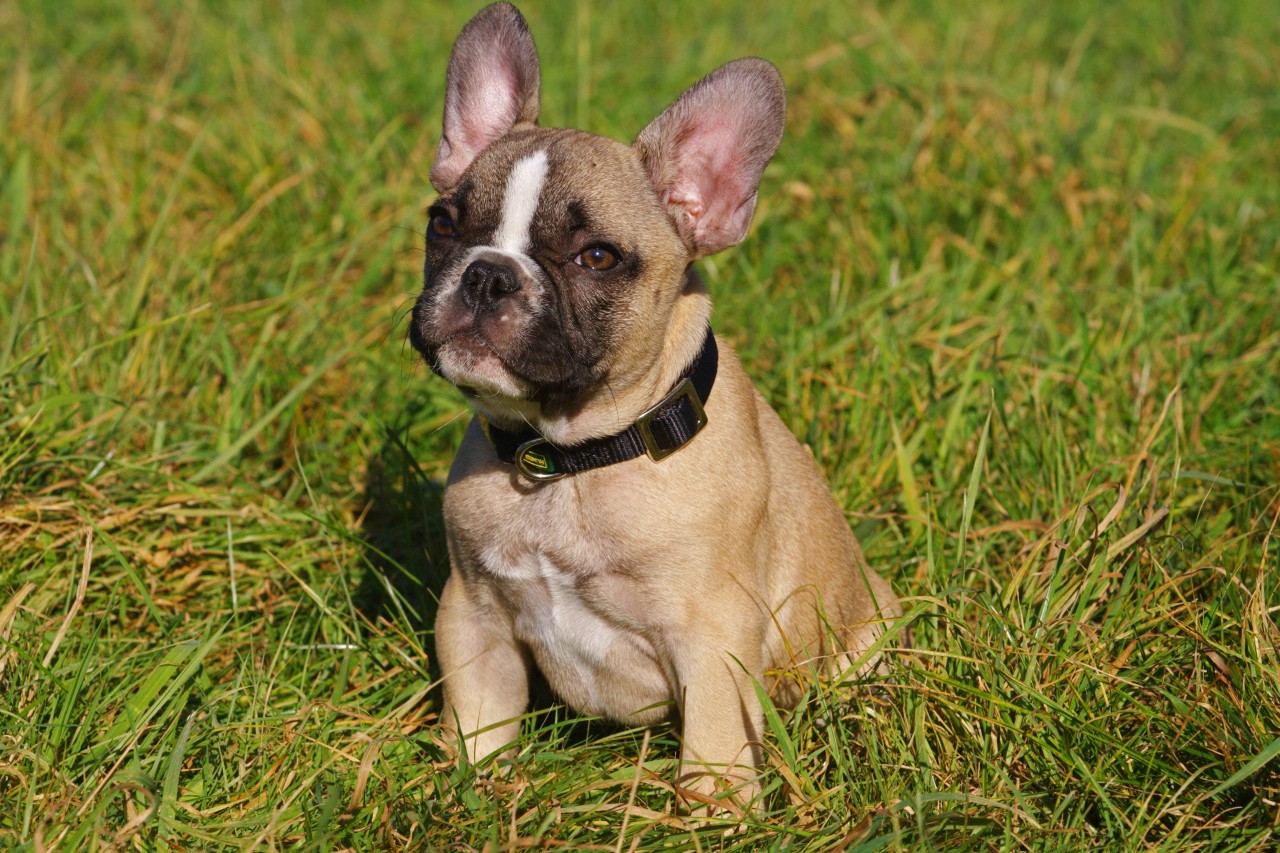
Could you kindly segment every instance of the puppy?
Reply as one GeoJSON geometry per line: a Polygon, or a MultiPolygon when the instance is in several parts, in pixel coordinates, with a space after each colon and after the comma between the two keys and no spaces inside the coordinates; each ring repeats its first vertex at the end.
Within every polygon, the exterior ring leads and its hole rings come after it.
{"type": "Polygon", "coordinates": [[[749,230],[760,176],[779,144],[785,120],[784,86],[775,67],[759,58],[731,61],[693,86],[627,145],[577,130],[538,128],[540,64],[527,25],[515,7],[502,2],[481,10],[461,31],[448,64],[442,138],[429,178],[440,195],[429,211],[424,288],[414,308],[409,338],[433,370],[458,387],[476,411],[449,474],[444,504],[451,568],[434,629],[445,691],[441,720],[472,762],[494,756],[517,739],[535,666],[565,702],[582,713],[645,726],[674,718],[681,726],[680,784],[703,796],[732,785],[743,800],[754,796],[764,720],[756,683],[782,704],[794,703],[811,673],[854,674],[874,668],[873,641],[900,609],[888,584],[870,569],[815,463],[756,390],[729,347],[709,332],[711,303],[691,263],[742,241],[749,230]]]}

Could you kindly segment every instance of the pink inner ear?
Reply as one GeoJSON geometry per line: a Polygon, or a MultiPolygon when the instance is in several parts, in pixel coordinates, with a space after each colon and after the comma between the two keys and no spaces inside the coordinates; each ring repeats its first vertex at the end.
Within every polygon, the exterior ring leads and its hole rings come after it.
{"type": "Polygon", "coordinates": [[[467,81],[467,88],[460,98],[448,92],[444,125],[445,134],[431,177],[439,190],[453,185],[479,153],[509,130],[518,119],[520,108],[516,98],[520,81],[516,71],[508,66],[495,66],[484,69],[476,78],[467,81]]]}
{"type": "Polygon", "coordinates": [[[477,81],[475,92],[460,123],[468,145],[476,151],[482,150],[508,130],[516,122],[518,111],[515,96],[517,81],[512,73],[506,68],[493,68],[487,73],[484,79],[477,81]]]}
{"type": "Polygon", "coordinates": [[[717,243],[729,238],[733,242],[745,235],[754,206],[754,182],[746,163],[742,146],[747,133],[737,115],[721,113],[690,129],[678,143],[680,167],[664,197],[666,204],[677,204],[683,207],[686,220],[697,243],[717,243]]]}
{"type": "Polygon", "coordinates": [[[723,65],[684,92],[670,107],[646,126],[634,143],[658,196],[663,200],[695,257],[710,255],[745,239],[755,207],[757,187],[763,171],[780,142],[785,121],[785,94],[779,72],[765,60],[746,58],[723,65]]]}
{"type": "Polygon", "coordinates": [[[540,75],[536,49],[523,19],[515,8],[506,3],[494,3],[482,10],[463,28],[451,54],[447,73],[442,140],[430,176],[437,190],[445,191],[453,187],[473,161],[483,150],[521,122],[537,123],[540,75]]]}

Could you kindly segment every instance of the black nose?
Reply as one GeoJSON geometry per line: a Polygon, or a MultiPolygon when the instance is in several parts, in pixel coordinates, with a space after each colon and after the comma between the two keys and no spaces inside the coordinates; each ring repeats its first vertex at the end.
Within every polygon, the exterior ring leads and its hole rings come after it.
{"type": "Polygon", "coordinates": [[[465,270],[461,278],[462,294],[465,304],[474,311],[485,308],[503,296],[515,293],[519,288],[519,282],[516,271],[506,265],[485,260],[475,260],[465,270]]]}

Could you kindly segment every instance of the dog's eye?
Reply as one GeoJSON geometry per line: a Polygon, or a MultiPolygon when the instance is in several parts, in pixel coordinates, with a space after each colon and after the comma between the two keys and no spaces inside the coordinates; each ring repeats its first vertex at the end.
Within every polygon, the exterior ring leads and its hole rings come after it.
{"type": "Polygon", "coordinates": [[[429,237],[434,238],[452,238],[456,236],[457,232],[455,224],[453,220],[449,215],[442,213],[437,213],[430,218],[428,228],[429,237]]]}
{"type": "Polygon", "coordinates": [[[610,247],[598,245],[587,248],[574,258],[576,264],[595,271],[605,271],[613,268],[620,261],[617,252],[610,247]]]}

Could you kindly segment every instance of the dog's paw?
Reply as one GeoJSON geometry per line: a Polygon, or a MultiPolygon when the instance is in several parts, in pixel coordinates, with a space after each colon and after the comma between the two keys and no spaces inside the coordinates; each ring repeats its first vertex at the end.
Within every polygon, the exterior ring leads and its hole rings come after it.
{"type": "Polygon", "coordinates": [[[739,823],[746,817],[760,793],[759,781],[755,777],[735,776],[726,776],[713,772],[686,772],[677,783],[676,790],[682,809],[694,823],[721,824],[730,827],[739,823]]]}

